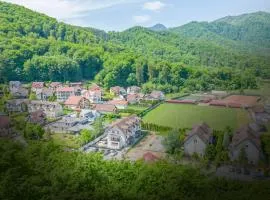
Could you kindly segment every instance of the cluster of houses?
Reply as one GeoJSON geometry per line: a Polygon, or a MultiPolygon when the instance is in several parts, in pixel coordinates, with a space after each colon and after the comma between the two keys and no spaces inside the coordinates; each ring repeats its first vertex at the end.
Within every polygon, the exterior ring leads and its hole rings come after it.
{"type": "MultiPolygon", "coordinates": [[[[260,136],[264,130],[263,126],[261,126],[256,123],[251,123],[243,126],[241,128],[234,132],[233,136],[231,139],[230,144],[228,148],[229,154],[229,158],[233,161],[239,161],[240,156],[242,151],[244,151],[249,165],[257,165],[260,159],[263,158],[263,154],[261,145],[260,136]]],[[[187,136],[184,141],[184,152],[186,156],[191,156],[195,153],[200,156],[205,156],[205,151],[207,146],[216,142],[216,141],[213,135],[213,131],[207,124],[204,123],[194,126],[190,132],[188,132],[187,136]]]]}
{"type": "MultiPolygon", "coordinates": [[[[51,132],[78,134],[83,129],[92,129],[91,125],[101,114],[116,113],[118,109],[126,109],[128,105],[138,103],[142,100],[164,100],[165,96],[161,91],[153,91],[151,94],[145,95],[141,93],[141,88],[136,86],[132,86],[126,89],[118,86],[110,88],[110,93],[114,98],[108,101],[102,101],[102,95],[104,95],[104,90],[96,84],[92,84],[89,88],[86,89],[81,82],[73,83],[66,85],[59,82],[54,82],[47,84],[43,82],[33,82],[30,89],[25,88],[19,81],[11,81],[9,85],[9,90],[13,97],[13,98],[6,102],[6,109],[7,113],[20,112],[29,112],[27,119],[29,122],[39,124],[45,127],[45,129],[51,132]],[[64,109],[66,108],[75,112],[69,115],[64,115],[64,109]],[[36,95],[35,101],[28,98],[31,93],[36,95]],[[54,96],[53,100],[49,99],[54,96]]],[[[117,124],[113,124],[109,127],[118,127],[119,141],[118,147],[115,141],[109,143],[110,139],[113,140],[117,137],[109,137],[108,135],[108,148],[122,148],[126,144],[130,144],[137,135],[137,131],[140,121],[132,116],[131,118],[124,118],[122,122],[117,122],[117,124]]],[[[108,127],[106,130],[106,134],[109,129],[108,127]]]]}

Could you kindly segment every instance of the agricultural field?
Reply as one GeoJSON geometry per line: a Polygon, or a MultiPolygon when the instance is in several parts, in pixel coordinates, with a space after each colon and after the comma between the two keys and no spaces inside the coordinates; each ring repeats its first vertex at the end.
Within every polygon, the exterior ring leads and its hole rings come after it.
{"type": "Polygon", "coordinates": [[[209,106],[186,105],[180,104],[172,104],[166,103],[161,105],[147,114],[142,120],[146,123],[151,123],[163,126],[168,126],[174,128],[190,128],[194,125],[202,122],[206,122],[208,124],[213,128],[217,130],[222,130],[226,127],[229,126],[234,129],[239,128],[241,125],[246,124],[251,120],[249,116],[248,112],[242,109],[228,108],[209,106]]]}

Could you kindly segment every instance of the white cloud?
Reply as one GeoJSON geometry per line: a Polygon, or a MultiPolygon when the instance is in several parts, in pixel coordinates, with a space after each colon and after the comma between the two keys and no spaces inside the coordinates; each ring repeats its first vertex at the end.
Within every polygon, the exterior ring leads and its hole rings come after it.
{"type": "Polygon", "coordinates": [[[135,23],[140,24],[145,23],[151,20],[151,17],[148,15],[140,15],[136,16],[133,16],[133,21],[134,19],[135,23]]]}
{"type": "Polygon", "coordinates": [[[139,1],[140,0],[4,0],[4,1],[17,4],[22,5],[30,9],[43,13],[61,20],[69,19],[79,17],[85,15],[85,13],[92,10],[96,10],[105,8],[120,4],[131,3],[139,1]]]}
{"type": "Polygon", "coordinates": [[[160,1],[155,1],[151,2],[148,2],[144,3],[143,8],[144,9],[154,11],[158,11],[165,7],[165,4],[160,1]]]}

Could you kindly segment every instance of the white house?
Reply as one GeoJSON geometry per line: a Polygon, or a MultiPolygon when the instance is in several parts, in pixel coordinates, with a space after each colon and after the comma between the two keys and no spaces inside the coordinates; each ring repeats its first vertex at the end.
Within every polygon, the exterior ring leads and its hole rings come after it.
{"type": "Polygon", "coordinates": [[[188,134],[188,135],[184,141],[184,151],[185,155],[191,156],[195,153],[196,153],[200,156],[203,156],[205,152],[205,150],[208,144],[210,144],[212,141],[212,135],[213,131],[207,124],[203,123],[201,123],[203,124],[195,125],[192,129],[188,134]]]}
{"type": "Polygon", "coordinates": [[[261,146],[260,137],[259,133],[254,132],[254,128],[253,130],[250,126],[245,125],[237,131],[236,132],[233,137],[229,148],[230,150],[230,156],[231,160],[238,160],[242,150],[243,152],[243,149],[249,165],[250,164],[257,165],[259,161],[261,154],[261,146]]]}
{"type": "Polygon", "coordinates": [[[57,101],[62,102],[66,101],[70,96],[75,96],[76,92],[76,88],[74,87],[60,87],[56,89],[56,91],[57,101]]]}
{"type": "Polygon", "coordinates": [[[84,90],[86,91],[82,91],[82,96],[89,100],[92,103],[99,103],[101,102],[102,92],[101,90],[84,90]]]}
{"type": "Polygon", "coordinates": [[[135,139],[139,137],[141,133],[141,128],[140,124],[141,120],[135,115],[133,115],[128,117],[120,119],[112,124],[105,130],[105,134],[107,134],[107,147],[111,149],[121,149],[125,147],[134,143],[135,139]]]}
{"type": "Polygon", "coordinates": [[[140,87],[136,86],[130,86],[132,87],[128,87],[127,90],[127,94],[135,94],[140,93],[141,89],[140,87]]]}

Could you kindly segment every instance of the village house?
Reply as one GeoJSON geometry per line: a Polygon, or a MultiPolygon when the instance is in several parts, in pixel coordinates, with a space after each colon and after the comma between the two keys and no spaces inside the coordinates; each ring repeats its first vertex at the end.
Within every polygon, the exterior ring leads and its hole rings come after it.
{"type": "Polygon", "coordinates": [[[6,108],[8,112],[27,112],[28,110],[28,105],[30,101],[27,99],[11,99],[13,100],[8,100],[6,103],[6,108]]]}
{"type": "Polygon", "coordinates": [[[4,115],[0,115],[0,137],[5,137],[9,136],[12,133],[11,126],[10,118],[9,117],[4,115]]]}
{"type": "Polygon", "coordinates": [[[122,87],[118,86],[114,86],[116,87],[111,87],[110,90],[110,94],[114,95],[115,96],[119,96],[120,95],[125,96],[127,94],[126,90],[122,87]]]}
{"type": "Polygon", "coordinates": [[[41,110],[45,113],[48,118],[56,118],[62,115],[63,115],[63,110],[62,106],[58,103],[57,102],[41,101],[31,101],[31,102],[28,106],[29,113],[30,112],[34,112],[40,110],[41,110]]]}
{"type": "Polygon", "coordinates": [[[212,143],[213,141],[213,131],[207,124],[203,123],[202,124],[196,125],[192,128],[192,129],[188,134],[184,141],[184,151],[185,155],[190,156],[191,156],[195,153],[199,155],[200,156],[204,156],[207,145],[212,143]]]}
{"type": "Polygon", "coordinates": [[[57,133],[68,133],[68,129],[74,127],[78,122],[79,124],[79,119],[74,117],[67,116],[53,123],[46,127],[46,129],[52,132],[57,133]]]}
{"type": "Polygon", "coordinates": [[[115,105],[107,104],[94,104],[92,109],[99,112],[99,113],[104,114],[112,113],[116,113],[117,109],[115,105]]]}
{"type": "Polygon", "coordinates": [[[105,130],[105,134],[107,134],[107,147],[111,149],[121,149],[125,147],[134,143],[137,137],[138,138],[141,134],[141,128],[140,124],[141,120],[135,115],[134,115],[118,120],[112,124],[105,130]]]}
{"type": "Polygon", "coordinates": [[[101,102],[102,96],[101,90],[84,90],[86,91],[82,91],[82,96],[89,100],[92,103],[99,103],[101,102]]]}
{"type": "Polygon", "coordinates": [[[102,88],[98,85],[95,83],[93,83],[88,89],[88,90],[93,91],[99,91],[97,90],[102,91],[102,88]]]}
{"type": "Polygon", "coordinates": [[[53,89],[47,88],[41,88],[43,89],[36,90],[36,98],[39,100],[45,100],[45,101],[49,99],[50,96],[51,98],[54,94],[54,93],[53,89]]]}
{"type": "Polygon", "coordinates": [[[70,85],[68,86],[73,87],[77,87],[82,88],[83,87],[83,83],[81,82],[72,82],[68,84],[70,85]]]}
{"type": "Polygon", "coordinates": [[[152,91],[148,96],[147,94],[146,99],[149,100],[154,100],[152,101],[156,100],[160,100],[159,101],[165,100],[165,94],[161,91],[152,91]]]}
{"type": "Polygon", "coordinates": [[[53,90],[55,92],[57,88],[62,87],[62,83],[60,82],[52,82],[49,84],[49,88],[53,90]]]}
{"type": "Polygon", "coordinates": [[[140,93],[141,89],[140,87],[136,86],[130,86],[132,87],[128,87],[127,90],[127,94],[135,94],[140,93]]]}
{"type": "Polygon", "coordinates": [[[235,132],[234,137],[233,135],[232,141],[229,148],[231,160],[235,161],[239,161],[240,155],[241,155],[241,151],[244,151],[248,164],[257,165],[260,159],[261,155],[261,147],[260,134],[249,125],[245,125],[235,132]]]}
{"type": "Polygon", "coordinates": [[[36,90],[41,90],[45,85],[45,83],[43,82],[33,82],[31,87],[31,91],[34,92],[38,91],[36,90]]]}
{"type": "Polygon", "coordinates": [[[46,120],[46,115],[44,111],[42,110],[37,110],[37,111],[29,113],[28,122],[41,125],[45,124],[46,120]]]}
{"type": "Polygon", "coordinates": [[[140,93],[136,94],[129,94],[127,95],[126,100],[127,100],[129,104],[136,104],[140,102],[140,101],[144,99],[144,94],[140,93]]]}
{"type": "Polygon", "coordinates": [[[89,119],[87,120],[91,122],[95,121],[96,118],[100,117],[100,113],[96,111],[87,109],[82,109],[79,115],[80,118],[84,118],[89,119]]]}
{"type": "Polygon", "coordinates": [[[74,87],[60,87],[56,89],[56,91],[57,101],[61,102],[65,102],[70,96],[75,96],[76,94],[76,88],[74,87]]]}
{"type": "Polygon", "coordinates": [[[92,126],[89,123],[87,118],[78,118],[75,116],[66,116],[61,119],[45,127],[45,129],[46,129],[52,132],[57,133],[77,134],[79,134],[81,130],[87,129],[88,130],[93,130],[92,126]]]}
{"type": "Polygon", "coordinates": [[[90,101],[84,97],[80,96],[71,96],[65,101],[64,105],[68,108],[74,110],[82,109],[86,109],[90,108],[90,101]]]}
{"type": "Polygon", "coordinates": [[[124,100],[110,100],[112,101],[108,101],[107,104],[109,104],[113,105],[118,109],[126,109],[128,105],[128,102],[124,100]]]}
{"type": "Polygon", "coordinates": [[[24,88],[21,83],[20,81],[10,81],[9,84],[9,90],[11,95],[15,98],[27,98],[28,96],[28,89],[24,88]]]}

